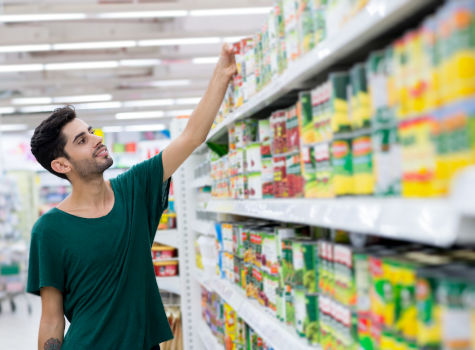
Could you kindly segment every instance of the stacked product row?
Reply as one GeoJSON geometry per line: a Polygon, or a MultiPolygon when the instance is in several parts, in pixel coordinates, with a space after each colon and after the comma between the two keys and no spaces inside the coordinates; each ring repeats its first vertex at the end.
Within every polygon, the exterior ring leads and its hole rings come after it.
{"type": "Polygon", "coordinates": [[[252,37],[245,38],[234,44],[233,48],[236,56],[237,72],[231,83],[226,95],[223,107],[216,121],[218,124],[228,114],[245,103],[254,95],[268,85],[302,55],[306,54],[326,38],[338,33],[341,27],[364,7],[368,0],[277,0],[261,30],[252,37]]]}
{"type": "Polygon", "coordinates": [[[152,246],[152,256],[155,272],[156,277],[168,277],[177,276],[179,272],[179,263],[177,259],[178,255],[178,250],[173,247],[161,244],[155,242],[152,246]]]}
{"type": "Polygon", "coordinates": [[[475,162],[475,66],[475,5],[472,1],[456,0],[448,2],[417,29],[410,31],[384,50],[372,52],[366,62],[357,64],[348,71],[331,73],[326,82],[309,91],[302,91],[295,106],[274,112],[268,119],[239,121],[229,128],[229,154],[212,162],[213,196],[224,198],[249,199],[293,197],[321,198],[345,195],[401,195],[407,197],[429,197],[447,194],[450,181],[459,170],[475,162]]]}
{"type": "Polygon", "coordinates": [[[220,344],[225,344],[227,350],[272,350],[273,348],[267,345],[259,335],[237,315],[235,310],[221,299],[218,294],[209,291],[202,287],[201,290],[202,314],[203,318],[220,344]]]}
{"type": "Polygon", "coordinates": [[[255,299],[275,318],[294,328],[298,336],[306,338],[311,345],[319,344],[324,349],[461,349],[472,350],[475,344],[475,251],[463,249],[443,250],[412,244],[397,243],[374,238],[365,248],[356,248],[350,245],[347,232],[300,226],[285,226],[252,220],[246,221],[222,223],[217,225],[218,275],[244,291],[249,298],[255,299]]]}

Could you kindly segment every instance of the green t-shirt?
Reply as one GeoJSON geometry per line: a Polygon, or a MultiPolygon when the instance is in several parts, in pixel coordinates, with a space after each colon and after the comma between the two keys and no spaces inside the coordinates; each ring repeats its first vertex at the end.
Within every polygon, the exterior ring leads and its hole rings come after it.
{"type": "Polygon", "coordinates": [[[173,338],[160,296],[153,267],[151,248],[161,215],[167,206],[170,181],[163,182],[162,156],[161,154],[136,165],[110,182],[116,198],[112,210],[104,217],[88,219],[75,216],[54,208],[40,218],[33,228],[31,241],[27,292],[39,295],[40,287],[53,286],[63,293],[65,315],[71,324],[64,339],[61,350],[102,350],[106,349],[145,350],[173,338]]]}

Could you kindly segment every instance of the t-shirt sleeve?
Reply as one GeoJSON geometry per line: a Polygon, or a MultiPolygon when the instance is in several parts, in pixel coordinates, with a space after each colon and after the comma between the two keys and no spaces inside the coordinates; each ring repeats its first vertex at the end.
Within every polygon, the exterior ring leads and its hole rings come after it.
{"type": "Polygon", "coordinates": [[[39,296],[41,287],[54,287],[64,293],[64,271],[61,251],[59,251],[57,246],[58,242],[56,235],[53,233],[49,234],[33,228],[30,247],[28,277],[26,291],[39,296]]]}
{"type": "Polygon", "coordinates": [[[133,189],[134,194],[140,193],[145,198],[148,217],[149,231],[154,235],[157,229],[163,211],[167,209],[168,205],[168,200],[170,185],[170,179],[164,182],[163,177],[164,172],[163,170],[162,153],[159,154],[132,167],[128,172],[122,175],[134,180],[128,182],[141,187],[141,188],[138,192],[137,189],[133,189]]]}

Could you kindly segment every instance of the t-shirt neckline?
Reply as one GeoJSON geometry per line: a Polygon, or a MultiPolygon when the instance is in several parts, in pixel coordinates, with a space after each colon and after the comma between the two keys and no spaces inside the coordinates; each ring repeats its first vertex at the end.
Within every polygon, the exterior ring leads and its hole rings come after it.
{"type": "Polygon", "coordinates": [[[114,186],[114,179],[110,179],[110,183],[114,196],[114,202],[113,206],[109,212],[103,216],[95,218],[88,218],[75,215],[62,210],[56,207],[52,208],[52,210],[73,218],[85,221],[102,220],[109,218],[115,210],[117,205],[117,199],[116,192],[114,186]]]}

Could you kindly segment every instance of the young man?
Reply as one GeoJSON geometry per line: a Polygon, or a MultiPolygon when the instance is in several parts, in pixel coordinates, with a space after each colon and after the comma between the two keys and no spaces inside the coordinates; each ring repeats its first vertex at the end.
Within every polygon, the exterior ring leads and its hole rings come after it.
{"type": "Polygon", "coordinates": [[[190,118],[185,130],[160,154],[133,167],[128,171],[109,181],[104,181],[103,172],[113,164],[101,137],[96,136],[92,128],[76,117],[74,110],[66,107],[57,110],[37,127],[31,140],[32,152],[41,165],[50,172],[71,182],[73,191],[66,199],[39,219],[32,230],[27,291],[42,297],[42,312],[39,330],[38,349],[43,350],[122,350],[142,350],[159,349],[159,344],[173,337],[162,304],[155,277],[150,250],[161,214],[167,206],[170,176],[205,139],[220,106],[230,79],[237,69],[231,48],[225,45],[206,92],[190,118]],[[64,314],[71,324],[65,337],[64,314]]]}

